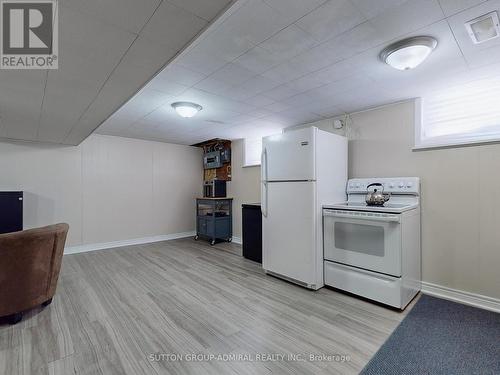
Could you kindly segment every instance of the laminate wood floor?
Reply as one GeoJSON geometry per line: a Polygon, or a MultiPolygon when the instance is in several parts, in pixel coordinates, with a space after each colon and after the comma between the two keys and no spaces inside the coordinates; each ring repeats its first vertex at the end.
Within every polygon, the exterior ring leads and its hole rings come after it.
{"type": "Polygon", "coordinates": [[[176,240],[65,256],[57,292],[52,304],[44,309],[37,309],[27,314],[22,322],[14,326],[0,324],[0,374],[89,374],[333,374],[357,374],[404,317],[409,309],[402,313],[326,288],[313,292],[264,274],[261,265],[242,258],[240,245],[222,244],[211,247],[204,242],[187,239],[176,240]],[[317,357],[311,360],[310,355],[347,355],[344,361],[338,357],[317,357]]]}

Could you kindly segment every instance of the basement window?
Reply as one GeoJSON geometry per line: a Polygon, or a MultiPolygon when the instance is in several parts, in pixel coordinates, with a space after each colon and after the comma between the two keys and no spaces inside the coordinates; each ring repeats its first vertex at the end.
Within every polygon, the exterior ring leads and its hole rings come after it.
{"type": "Polygon", "coordinates": [[[245,138],[244,141],[244,163],[243,167],[259,166],[261,163],[262,141],[262,138],[245,138]]]}
{"type": "Polygon", "coordinates": [[[500,78],[478,80],[457,86],[453,86],[441,91],[432,93],[417,101],[416,106],[415,133],[415,149],[454,147],[477,144],[500,142],[500,106],[498,102],[500,97],[500,78]]]}

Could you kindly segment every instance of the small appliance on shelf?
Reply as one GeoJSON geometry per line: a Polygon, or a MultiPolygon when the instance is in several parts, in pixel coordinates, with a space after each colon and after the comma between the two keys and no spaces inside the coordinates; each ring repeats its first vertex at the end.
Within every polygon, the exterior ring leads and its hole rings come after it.
{"type": "Polygon", "coordinates": [[[205,181],[204,184],[204,197],[209,198],[216,198],[225,197],[226,195],[226,182],[225,180],[221,180],[213,179],[215,180],[205,181]]]}

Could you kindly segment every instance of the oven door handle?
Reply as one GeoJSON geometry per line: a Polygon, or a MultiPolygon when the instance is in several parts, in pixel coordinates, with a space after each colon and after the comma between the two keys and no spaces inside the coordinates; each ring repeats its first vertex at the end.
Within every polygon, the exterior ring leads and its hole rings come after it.
{"type": "Polygon", "coordinates": [[[371,221],[383,222],[400,223],[401,219],[400,220],[400,215],[386,215],[380,216],[360,214],[342,213],[337,212],[329,210],[324,210],[323,215],[324,216],[330,217],[345,218],[358,220],[371,221]]]}

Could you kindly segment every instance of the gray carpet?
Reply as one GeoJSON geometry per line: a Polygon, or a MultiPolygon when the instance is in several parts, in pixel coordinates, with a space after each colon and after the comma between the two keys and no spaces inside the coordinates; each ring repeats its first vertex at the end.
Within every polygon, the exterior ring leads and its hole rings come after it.
{"type": "Polygon", "coordinates": [[[361,373],[365,375],[380,375],[441,374],[445,375],[500,374],[500,314],[433,297],[422,295],[418,302],[366,366],[361,373]]]}

